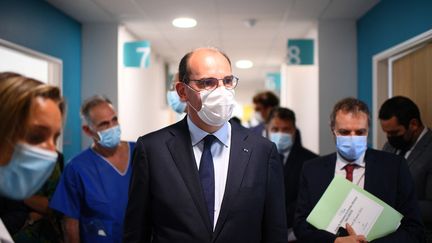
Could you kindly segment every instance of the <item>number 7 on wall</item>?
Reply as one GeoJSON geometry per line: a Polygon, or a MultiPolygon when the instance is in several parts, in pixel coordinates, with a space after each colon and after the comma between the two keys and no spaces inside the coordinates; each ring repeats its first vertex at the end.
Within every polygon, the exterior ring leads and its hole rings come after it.
{"type": "Polygon", "coordinates": [[[137,53],[142,53],[140,64],[140,67],[145,68],[147,66],[146,63],[149,57],[151,51],[150,47],[140,47],[136,48],[136,50],[137,53]]]}

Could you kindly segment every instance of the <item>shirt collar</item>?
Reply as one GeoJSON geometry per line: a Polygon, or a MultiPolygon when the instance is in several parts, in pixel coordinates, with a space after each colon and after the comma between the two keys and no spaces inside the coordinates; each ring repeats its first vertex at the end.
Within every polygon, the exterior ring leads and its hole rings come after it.
{"type": "Polygon", "coordinates": [[[409,151],[413,150],[413,149],[425,134],[426,134],[428,130],[429,129],[425,126],[423,130],[417,139],[415,143],[410,149],[409,151]]]}
{"type": "Polygon", "coordinates": [[[364,159],[366,151],[364,152],[363,152],[361,156],[356,160],[352,162],[350,162],[344,159],[340,154],[336,152],[337,156],[336,165],[336,170],[340,170],[344,169],[345,165],[350,164],[356,164],[356,165],[364,168],[365,167],[365,163],[364,159]]]}
{"type": "MultiPolygon", "coordinates": [[[[198,144],[203,138],[209,134],[209,133],[201,129],[193,123],[189,116],[187,116],[187,121],[190,134],[192,143],[192,147],[198,144]]],[[[231,126],[229,122],[225,122],[222,126],[222,127],[212,134],[213,135],[226,147],[228,147],[229,141],[229,136],[231,128],[231,126]]]]}
{"type": "MultiPolygon", "coordinates": [[[[405,156],[403,157],[407,158],[410,154],[412,151],[416,146],[423,136],[427,133],[428,129],[426,126],[425,126],[423,130],[417,139],[415,143],[411,146],[409,150],[407,150],[405,156]]],[[[398,154],[402,151],[400,149],[396,150],[399,151],[398,154]]]]}

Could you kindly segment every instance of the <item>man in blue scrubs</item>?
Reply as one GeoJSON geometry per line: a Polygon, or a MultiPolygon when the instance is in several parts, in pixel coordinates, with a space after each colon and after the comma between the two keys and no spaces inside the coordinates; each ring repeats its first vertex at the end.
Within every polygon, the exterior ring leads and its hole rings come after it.
{"type": "Polygon", "coordinates": [[[83,130],[85,134],[93,139],[93,145],[73,158],[67,165],[50,203],[50,207],[64,214],[65,236],[68,242],[121,242],[123,225],[123,220],[128,198],[128,190],[131,172],[130,162],[135,143],[120,141],[120,129],[116,112],[111,103],[107,98],[100,96],[94,96],[84,102],[81,108],[81,114],[84,121],[83,130]]]}

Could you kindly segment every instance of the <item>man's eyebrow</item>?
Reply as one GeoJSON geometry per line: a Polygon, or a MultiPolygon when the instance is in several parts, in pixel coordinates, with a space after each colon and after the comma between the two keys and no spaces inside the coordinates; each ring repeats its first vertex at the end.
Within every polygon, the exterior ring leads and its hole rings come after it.
{"type": "Polygon", "coordinates": [[[103,121],[97,124],[95,125],[98,126],[109,124],[109,121],[103,121]]]}

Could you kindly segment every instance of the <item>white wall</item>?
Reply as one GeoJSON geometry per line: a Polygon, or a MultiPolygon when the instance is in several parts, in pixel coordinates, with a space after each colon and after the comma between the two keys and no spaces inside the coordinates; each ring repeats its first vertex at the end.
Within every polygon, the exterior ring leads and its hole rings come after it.
{"type": "Polygon", "coordinates": [[[317,31],[314,27],[304,38],[314,39],[314,65],[290,65],[282,64],[281,71],[281,77],[282,81],[281,90],[281,106],[292,109],[296,115],[296,126],[300,129],[303,146],[316,153],[320,152],[319,139],[319,94],[318,87],[319,89],[317,47],[317,31]]]}
{"type": "MultiPolygon", "coordinates": [[[[106,95],[117,109],[118,106],[117,81],[117,60],[118,56],[117,49],[117,38],[118,26],[115,24],[105,24],[87,23],[82,25],[82,72],[81,95],[82,101],[96,94],[106,95]]],[[[92,141],[82,132],[82,148],[87,148],[92,141]]]]}
{"type": "Polygon", "coordinates": [[[356,25],[354,20],[320,20],[318,26],[319,50],[319,122],[319,136],[320,154],[324,155],[335,151],[335,143],[329,127],[330,122],[329,117],[335,103],[341,99],[350,96],[357,97],[357,65],[356,42],[356,25]]]}
{"type": "Polygon", "coordinates": [[[166,104],[165,76],[164,63],[162,59],[158,57],[153,48],[150,61],[150,67],[146,69],[138,68],[131,68],[123,67],[123,44],[128,41],[134,41],[138,40],[124,27],[119,27],[118,34],[118,84],[115,85],[118,87],[118,97],[119,117],[122,128],[122,139],[132,141],[136,141],[138,137],[161,128],[170,124],[172,114],[169,107],[166,104]]]}

